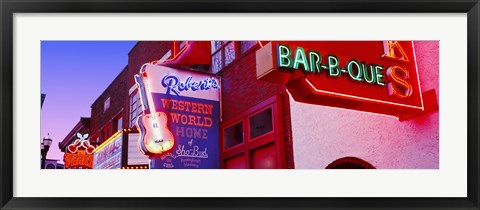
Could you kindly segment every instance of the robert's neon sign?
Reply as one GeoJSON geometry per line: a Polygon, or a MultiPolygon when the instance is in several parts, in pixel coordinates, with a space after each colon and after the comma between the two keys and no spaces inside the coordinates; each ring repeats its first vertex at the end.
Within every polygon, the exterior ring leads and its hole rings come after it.
{"type": "MultiPolygon", "coordinates": [[[[305,51],[303,47],[297,46],[294,50],[285,44],[277,44],[276,48],[277,68],[287,70],[302,70],[307,73],[321,74],[325,74],[330,77],[340,77],[345,76],[354,81],[358,82],[362,82],[382,87],[387,86],[386,93],[390,96],[394,96],[400,98],[406,98],[412,96],[413,88],[410,80],[410,72],[405,68],[400,66],[394,65],[386,67],[383,65],[372,62],[362,61],[353,58],[341,65],[342,63],[337,55],[331,54],[322,55],[318,50],[311,50],[305,51]]],[[[395,41],[387,41],[384,46],[384,54],[380,55],[382,58],[407,62],[409,61],[408,57],[400,44],[395,41]]]]}
{"type": "Polygon", "coordinates": [[[181,92],[190,90],[193,91],[201,90],[218,89],[219,85],[215,78],[211,77],[200,81],[192,81],[192,77],[187,77],[187,78],[184,82],[180,81],[179,77],[178,77],[174,75],[167,75],[163,77],[162,82],[161,81],[162,86],[166,88],[166,94],[179,96],[181,92]]]}

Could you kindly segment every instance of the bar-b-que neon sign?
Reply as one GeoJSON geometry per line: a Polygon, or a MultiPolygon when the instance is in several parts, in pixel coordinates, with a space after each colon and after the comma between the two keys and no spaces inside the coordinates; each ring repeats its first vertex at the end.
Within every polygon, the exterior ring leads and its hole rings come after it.
{"type": "MultiPolygon", "coordinates": [[[[373,63],[368,63],[365,61],[359,61],[353,58],[346,62],[345,66],[341,67],[339,57],[329,53],[326,57],[326,63],[322,63],[322,55],[319,51],[312,50],[306,53],[303,47],[297,47],[293,52],[288,45],[277,44],[277,60],[279,68],[302,69],[306,72],[315,73],[321,73],[325,70],[328,76],[335,77],[346,75],[353,80],[381,86],[385,86],[385,76],[390,81],[388,84],[388,95],[403,98],[408,97],[412,95],[413,88],[410,81],[410,72],[405,68],[397,65],[388,67],[385,71],[384,65],[373,63]]],[[[408,57],[398,41],[388,41],[385,45],[386,52],[382,57],[400,60],[404,62],[409,62],[408,57]],[[397,48],[401,56],[395,55],[395,48],[397,48]]]]}
{"type": "Polygon", "coordinates": [[[425,109],[418,76],[413,42],[403,41],[289,41],[283,42],[274,41],[257,51],[257,78],[268,81],[285,84],[288,92],[295,101],[299,102],[337,107],[401,117],[421,112],[425,109]]]}

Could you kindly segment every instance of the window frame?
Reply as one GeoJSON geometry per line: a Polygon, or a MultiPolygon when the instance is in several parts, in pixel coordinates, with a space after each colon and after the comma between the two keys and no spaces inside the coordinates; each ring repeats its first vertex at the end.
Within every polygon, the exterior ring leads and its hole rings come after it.
{"type": "Polygon", "coordinates": [[[123,129],[123,108],[122,111],[121,111],[116,115],[115,116],[113,119],[112,126],[112,134],[118,131],[124,130],[123,129]],[[120,123],[121,127],[119,129],[118,127],[120,123]]]}
{"type": "Polygon", "coordinates": [[[221,141],[222,148],[221,149],[222,152],[225,151],[233,150],[238,147],[242,147],[240,146],[245,143],[245,127],[244,129],[245,123],[242,121],[244,120],[239,120],[233,123],[228,126],[221,128],[222,132],[221,141]],[[224,138],[225,130],[232,127],[238,125],[236,124],[241,124],[242,126],[242,142],[240,143],[227,148],[225,148],[225,140],[224,138]]]}
{"type": "MultiPolygon", "coordinates": [[[[212,51],[213,47],[212,45],[211,50],[212,64],[210,70],[212,73],[216,74],[220,72],[226,68],[230,66],[238,60],[241,54],[240,53],[239,49],[240,45],[239,41],[222,41],[221,40],[222,44],[219,48],[214,51],[212,51]],[[226,47],[233,42],[234,49],[234,53],[235,57],[227,64],[225,63],[226,59],[225,55],[226,47]],[[216,71],[214,71],[213,57],[220,52],[221,54],[221,68],[220,68],[216,71]]],[[[214,45],[214,42],[220,42],[218,41],[211,41],[211,44],[214,45]]]]}
{"type": "Polygon", "coordinates": [[[132,128],[136,126],[136,119],[140,116],[143,111],[143,110],[140,97],[138,90],[134,90],[129,96],[129,116],[128,114],[129,120],[129,128],[132,128]],[[134,104],[136,105],[135,109],[132,109],[134,104]],[[133,115],[133,111],[135,111],[135,116],[133,115]],[[135,98],[137,99],[134,101],[131,100],[135,98]]]}
{"type": "Polygon", "coordinates": [[[239,155],[243,155],[245,162],[245,169],[252,169],[253,165],[252,158],[252,152],[256,149],[274,143],[276,153],[277,155],[276,160],[277,167],[285,169],[286,167],[286,156],[283,127],[283,114],[281,102],[281,98],[278,94],[269,98],[243,111],[228,119],[224,120],[220,123],[220,154],[221,168],[225,168],[227,159],[235,157],[239,155]],[[272,131],[266,133],[254,138],[250,138],[250,117],[251,117],[270,108],[272,109],[272,131]],[[242,122],[243,130],[243,142],[232,147],[224,149],[224,130],[239,123],[242,122]]]}
{"type": "Polygon", "coordinates": [[[103,105],[103,112],[105,113],[110,107],[110,98],[112,97],[108,97],[104,102],[103,105]]]}
{"type": "Polygon", "coordinates": [[[105,126],[104,125],[100,131],[100,143],[99,145],[103,144],[105,141],[106,140],[112,135],[112,127],[110,123],[107,123],[105,126]]]}
{"type": "Polygon", "coordinates": [[[253,41],[249,40],[251,41],[237,41],[239,42],[238,47],[239,45],[239,54],[242,56],[249,53],[251,49],[255,48],[255,47],[258,43],[260,41],[253,41]],[[247,49],[244,49],[246,50],[242,52],[243,49],[242,42],[256,42],[247,49]]]}
{"type": "MultiPolygon", "coordinates": [[[[233,65],[244,57],[248,54],[253,52],[259,46],[258,43],[260,41],[250,41],[255,43],[243,52],[242,51],[242,42],[251,42],[249,41],[223,41],[221,42],[226,42],[226,45],[225,43],[213,52],[211,52],[212,62],[211,66],[209,71],[214,74],[220,74],[227,68],[228,68],[233,65]],[[225,65],[225,50],[223,50],[227,44],[232,43],[230,42],[234,42],[235,56],[235,57],[229,64],[225,65]],[[213,61],[213,56],[219,52],[220,51],[222,51],[222,57],[221,61],[222,63],[222,67],[216,71],[214,71],[213,66],[214,66],[213,61]]],[[[212,45],[216,41],[211,41],[212,45]]]]}

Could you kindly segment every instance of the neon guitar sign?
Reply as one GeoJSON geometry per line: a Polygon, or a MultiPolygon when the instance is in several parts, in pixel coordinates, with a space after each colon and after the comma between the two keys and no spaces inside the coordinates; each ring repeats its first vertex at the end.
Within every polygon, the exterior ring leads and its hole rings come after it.
{"type": "Polygon", "coordinates": [[[135,77],[136,84],[142,104],[143,114],[137,120],[137,126],[140,133],[138,140],[138,147],[141,153],[149,157],[149,164],[151,169],[189,168],[219,168],[220,162],[219,158],[220,150],[218,142],[219,137],[220,93],[220,80],[213,75],[155,64],[146,63],[135,77]]]}
{"type": "Polygon", "coordinates": [[[140,133],[140,138],[138,144],[138,146],[141,152],[146,155],[150,155],[161,154],[172,149],[174,145],[174,137],[171,131],[167,127],[167,115],[163,112],[156,112],[156,111],[149,86],[149,81],[147,73],[144,70],[144,65],[139,72],[141,73],[134,76],[139,91],[142,104],[143,112],[144,113],[137,118],[137,126],[140,133]]]}
{"type": "Polygon", "coordinates": [[[85,168],[93,168],[93,162],[94,158],[93,154],[95,149],[95,147],[91,145],[88,139],[88,134],[83,134],[77,133],[77,138],[73,143],[68,146],[64,156],[65,168],[79,168],[77,167],[85,168]]]}

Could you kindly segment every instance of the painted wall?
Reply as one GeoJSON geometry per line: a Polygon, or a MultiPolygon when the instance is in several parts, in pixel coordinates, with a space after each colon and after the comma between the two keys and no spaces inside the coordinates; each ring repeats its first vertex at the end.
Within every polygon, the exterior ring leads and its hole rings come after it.
{"type": "MultiPolygon", "coordinates": [[[[439,112],[437,111],[427,113],[402,121],[386,116],[314,105],[301,104],[290,100],[293,141],[294,163],[296,169],[323,169],[332,162],[342,157],[353,156],[365,160],[378,169],[435,169],[439,167],[439,112]]],[[[439,105],[439,63],[439,43],[435,41],[423,41],[414,43],[422,93],[428,90],[435,89],[439,105]]]]}

